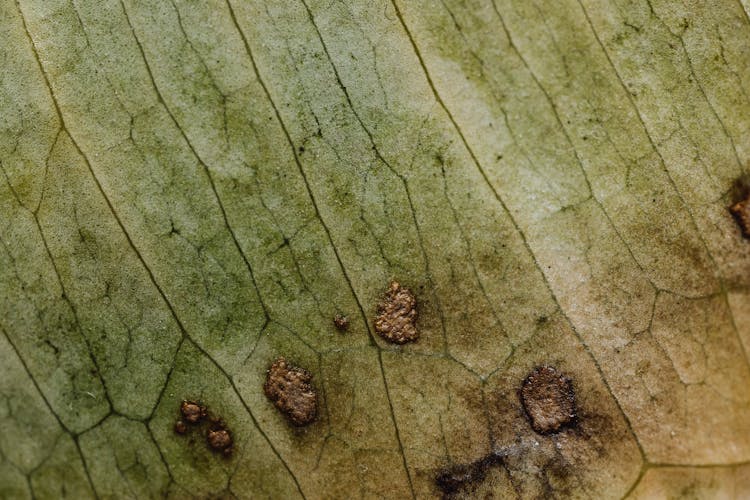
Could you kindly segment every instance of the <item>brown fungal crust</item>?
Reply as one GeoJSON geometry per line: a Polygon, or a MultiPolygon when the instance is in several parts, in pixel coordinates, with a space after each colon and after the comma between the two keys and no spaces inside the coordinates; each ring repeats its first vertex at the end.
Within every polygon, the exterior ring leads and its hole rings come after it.
{"type": "Polygon", "coordinates": [[[232,435],[221,417],[209,413],[207,407],[195,401],[183,400],[180,406],[180,413],[182,418],[176,421],[174,428],[175,433],[179,435],[184,435],[190,432],[206,432],[206,441],[211,451],[222,453],[225,457],[229,457],[232,453],[233,449],[233,440],[232,435]]]}
{"type": "Polygon", "coordinates": [[[343,332],[347,331],[349,325],[349,321],[347,317],[340,314],[336,314],[333,320],[334,325],[339,331],[343,332]]]}
{"type": "Polygon", "coordinates": [[[532,371],[525,379],[519,392],[522,405],[530,421],[532,427],[537,433],[544,434],[554,433],[574,423],[576,419],[576,404],[572,381],[560,373],[555,368],[548,366],[541,366],[532,371]]]}
{"type": "Polygon", "coordinates": [[[183,421],[191,424],[195,424],[200,422],[206,415],[206,408],[198,403],[193,401],[183,400],[180,409],[183,419],[183,421]]]}
{"type": "Polygon", "coordinates": [[[264,392],[269,399],[288,419],[291,423],[297,426],[304,426],[313,422],[317,416],[317,392],[311,384],[312,376],[307,370],[288,364],[285,358],[280,357],[269,367],[264,388],[264,392]]]}
{"type": "Polygon", "coordinates": [[[730,213],[734,216],[740,226],[744,237],[746,238],[750,238],[750,197],[748,197],[743,200],[736,203],[729,208],[730,213]]]}
{"type": "Polygon", "coordinates": [[[416,330],[417,304],[414,294],[407,288],[402,287],[398,282],[392,281],[384,297],[377,306],[377,313],[374,323],[375,330],[381,337],[390,342],[400,344],[416,341],[420,333],[416,330]]]}
{"type": "Polygon", "coordinates": [[[233,442],[230,434],[228,430],[224,428],[218,428],[216,429],[209,429],[207,435],[207,441],[211,449],[215,451],[227,454],[227,450],[230,450],[233,442]]]}

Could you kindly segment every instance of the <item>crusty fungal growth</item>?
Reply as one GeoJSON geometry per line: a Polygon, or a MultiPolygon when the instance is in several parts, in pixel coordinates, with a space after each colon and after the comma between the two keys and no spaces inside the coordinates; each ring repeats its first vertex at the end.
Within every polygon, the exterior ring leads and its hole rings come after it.
{"type": "Polygon", "coordinates": [[[297,426],[304,426],[313,422],[317,416],[317,392],[311,384],[312,376],[307,370],[288,364],[285,358],[280,357],[269,367],[264,388],[264,392],[269,399],[288,419],[291,423],[297,426]]]}
{"type": "Polygon", "coordinates": [[[208,429],[207,440],[209,446],[213,451],[220,452],[226,456],[231,455],[233,442],[231,435],[227,429],[222,427],[208,429]]]}
{"type": "Polygon", "coordinates": [[[535,369],[525,379],[520,390],[520,399],[533,429],[540,434],[547,434],[557,432],[563,427],[573,424],[576,418],[576,410],[575,395],[571,380],[560,373],[554,368],[549,366],[543,366],[535,369]]]}
{"type": "Polygon", "coordinates": [[[413,293],[407,288],[402,287],[398,282],[392,281],[384,297],[377,306],[377,313],[374,323],[375,331],[387,341],[398,344],[416,341],[420,337],[415,325],[417,316],[416,299],[413,293]]]}
{"type": "Polygon", "coordinates": [[[191,424],[195,424],[201,421],[206,415],[206,408],[198,403],[197,402],[184,400],[181,405],[180,410],[184,421],[191,424]]]}
{"type": "Polygon", "coordinates": [[[744,238],[750,238],[750,196],[736,203],[729,208],[730,212],[736,219],[741,228],[744,238]]]}
{"type": "Polygon", "coordinates": [[[179,435],[185,435],[191,432],[196,432],[205,433],[207,443],[210,450],[218,453],[222,453],[225,457],[231,456],[233,449],[233,441],[231,433],[222,418],[209,412],[207,407],[194,401],[183,400],[180,406],[180,413],[182,418],[175,423],[174,428],[175,433],[179,435]]]}

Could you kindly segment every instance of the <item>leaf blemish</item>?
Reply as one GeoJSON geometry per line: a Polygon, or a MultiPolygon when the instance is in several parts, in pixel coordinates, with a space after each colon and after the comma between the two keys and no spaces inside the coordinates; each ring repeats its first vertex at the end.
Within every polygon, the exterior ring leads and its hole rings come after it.
{"type": "Polygon", "coordinates": [[[741,228],[742,234],[745,238],[750,238],[750,178],[744,176],[735,181],[732,190],[732,196],[733,204],[729,207],[729,211],[734,217],[741,228]]]}
{"type": "Polygon", "coordinates": [[[216,452],[222,453],[225,457],[229,457],[232,453],[233,449],[233,441],[231,433],[222,418],[214,415],[210,415],[206,406],[196,401],[183,400],[180,406],[180,410],[181,418],[175,423],[174,428],[175,433],[179,435],[186,435],[190,429],[189,425],[195,428],[204,428],[205,430],[206,441],[210,450],[216,452]],[[204,427],[202,424],[208,421],[208,426],[204,427]]]}
{"type": "Polygon", "coordinates": [[[444,469],[439,473],[435,479],[435,483],[445,496],[449,496],[469,487],[471,485],[483,482],[490,467],[501,465],[504,458],[504,454],[499,452],[493,452],[478,460],[469,464],[463,464],[450,467],[444,469]]]}
{"type": "Polygon", "coordinates": [[[345,332],[348,330],[349,322],[348,318],[345,316],[337,313],[334,317],[333,322],[334,326],[341,332],[345,332]]]}
{"type": "Polygon", "coordinates": [[[192,424],[197,424],[207,415],[207,411],[206,407],[194,401],[183,400],[180,407],[180,411],[184,422],[192,424]]]}
{"type": "Polygon", "coordinates": [[[750,238],[750,197],[743,200],[732,205],[729,210],[736,219],[741,228],[743,236],[746,238],[750,238]]]}
{"type": "Polygon", "coordinates": [[[374,325],[376,332],[383,338],[391,343],[402,344],[415,341],[419,338],[419,333],[416,327],[417,311],[417,303],[415,295],[408,288],[402,287],[397,281],[392,281],[382,300],[378,303],[374,325]]]}
{"type": "Polygon", "coordinates": [[[233,441],[231,433],[224,422],[221,418],[212,418],[211,423],[206,436],[208,445],[212,451],[218,452],[228,457],[233,453],[233,441]]]}
{"type": "Polygon", "coordinates": [[[278,410],[282,412],[293,425],[300,426],[305,426],[314,422],[317,416],[317,392],[311,384],[312,376],[306,369],[290,365],[284,357],[279,357],[267,371],[267,376],[263,388],[265,394],[278,410]]]}
{"type": "Polygon", "coordinates": [[[532,371],[523,381],[519,394],[522,405],[533,429],[540,434],[548,434],[557,432],[576,423],[576,409],[575,394],[571,380],[550,366],[541,366],[532,371]]]}

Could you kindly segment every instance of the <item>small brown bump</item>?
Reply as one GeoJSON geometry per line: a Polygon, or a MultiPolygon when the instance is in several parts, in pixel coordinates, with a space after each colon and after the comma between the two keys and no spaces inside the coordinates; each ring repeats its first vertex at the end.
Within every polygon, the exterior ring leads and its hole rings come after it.
{"type": "Polygon", "coordinates": [[[179,420],[175,423],[174,427],[174,431],[178,434],[183,435],[187,432],[187,426],[184,421],[180,420],[179,420]]]}
{"type": "Polygon", "coordinates": [[[417,304],[414,294],[407,288],[402,287],[398,282],[392,281],[384,297],[377,306],[377,313],[374,323],[375,330],[381,337],[390,342],[400,344],[416,341],[420,333],[416,330],[417,304]]]}
{"type": "Polygon", "coordinates": [[[734,216],[740,226],[742,233],[745,238],[750,238],[750,195],[748,197],[736,203],[729,208],[730,213],[734,216]]]}
{"type": "Polygon", "coordinates": [[[184,421],[191,424],[195,424],[200,422],[206,415],[206,408],[198,403],[193,401],[183,400],[180,409],[184,421]]]}
{"type": "Polygon", "coordinates": [[[312,376],[307,370],[290,364],[281,356],[269,367],[264,388],[264,392],[269,399],[289,420],[293,424],[297,426],[304,426],[313,422],[317,416],[317,392],[311,384],[312,376]]]}
{"type": "Polygon", "coordinates": [[[520,390],[520,396],[521,402],[533,428],[537,433],[546,434],[557,432],[563,428],[576,422],[576,404],[572,381],[560,373],[555,368],[548,366],[543,366],[535,369],[525,379],[520,390]]]}
{"type": "Polygon", "coordinates": [[[230,433],[225,429],[222,428],[218,429],[209,429],[207,436],[207,441],[210,447],[215,451],[219,451],[224,452],[232,446],[232,439],[230,433]]]}
{"type": "Polygon", "coordinates": [[[344,332],[348,331],[349,321],[346,316],[339,314],[335,314],[333,321],[334,325],[339,331],[344,332]]]}

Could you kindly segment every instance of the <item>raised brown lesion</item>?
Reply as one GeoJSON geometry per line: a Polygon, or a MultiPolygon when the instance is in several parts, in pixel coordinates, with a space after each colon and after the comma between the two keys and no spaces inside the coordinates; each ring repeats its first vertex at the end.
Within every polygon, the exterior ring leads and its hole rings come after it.
{"type": "Polygon", "coordinates": [[[551,366],[541,366],[532,371],[523,382],[519,392],[522,405],[533,429],[539,434],[548,434],[556,432],[575,423],[577,417],[575,395],[571,380],[551,366]]]}
{"type": "Polygon", "coordinates": [[[180,406],[180,419],[175,422],[174,429],[175,433],[179,435],[185,435],[193,429],[201,433],[205,433],[206,441],[210,450],[219,453],[229,458],[233,452],[233,441],[232,434],[228,427],[222,418],[209,412],[208,408],[200,402],[191,400],[183,400],[180,406]]]}
{"type": "Polygon", "coordinates": [[[410,289],[403,287],[396,281],[392,281],[382,300],[378,303],[374,324],[375,330],[381,337],[390,342],[400,344],[416,341],[419,337],[419,333],[416,327],[417,311],[417,299],[410,289]]]}
{"type": "Polygon", "coordinates": [[[195,401],[183,400],[180,407],[180,411],[183,421],[190,424],[198,424],[207,414],[207,410],[205,406],[195,401]]]}
{"type": "Polygon", "coordinates": [[[304,426],[313,423],[317,416],[317,392],[311,383],[312,375],[303,368],[294,366],[283,357],[279,357],[269,368],[264,386],[264,393],[277,409],[281,411],[291,423],[297,426],[304,426]]]}
{"type": "Polygon", "coordinates": [[[234,444],[231,431],[227,428],[226,423],[220,418],[216,417],[211,419],[210,425],[206,435],[206,440],[209,447],[212,451],[223,454],[225,456],[231,456],[234,444]]]}

